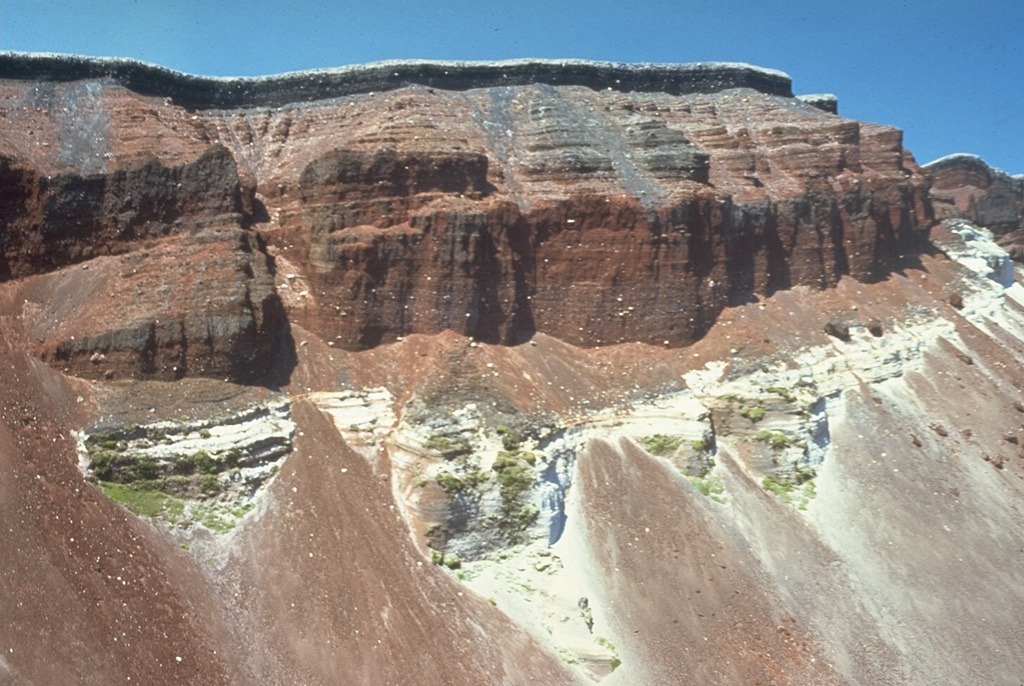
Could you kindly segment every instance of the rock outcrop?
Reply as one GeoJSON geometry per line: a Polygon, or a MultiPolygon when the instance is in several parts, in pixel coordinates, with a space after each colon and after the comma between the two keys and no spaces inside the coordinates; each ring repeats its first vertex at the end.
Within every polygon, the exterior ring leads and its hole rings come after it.
{"type": "Polygon", "coordinates": [[[272,348],[284,323],[283,307],[275,290],[268,261],[244,211],[237,168],[229,150],[214,144],[192,161],[166,166],[155,156],[108,173],[79,174],[72,169],[48,174],[7,156],[0,160],[4,215],[0,223],[0,272],[14,284],[21,296],[20,320],[34,352],[59,368],[85,377],[124,375],[174,379],[189,375],[226,377],[242,381],[261,381],[269,368],[272,348]]]}
{"type": "Polygon", "coordinates": [[[1012,175],[990,166],[982,159],[974,155],[960,153],[942,157],[922,167],[932,178],[931,197],[939,218],[960,217],[991,230],[1010,251],[1012,256],[1018,260],[1024,259],[1024,176],[1012,175]]]}
{"type": "Polygon", "coordinates": [[[586,347],[634,340],[684,346],[702,337],[724,307],[798,285],[827,288],[847,274],[866,282],[877,280],[924,245],[932,219],[925,177],[905,151],[899,130],[844,120],[791,97],[786,75],[742,65],[637,66],[539,62],[480,64],[389,63],[337,71],[238,81],[201,80],[131,63],[4,55],[7,79],[0,88],[8,129],[0,192],[9,198],[1,218],[6,278],[46,272],[102,255],[149,260],[171,248],[147,248],[164,240],[211,245],[150,283],[122,274],[104,288],[113,293],[109,321],[94,318],[74,339],[36,330],[42,355],[80,373],[109,371],[94,362],[126,352],[164,361],[115,365],[130,374],[239,376],[245,370],[266,370],[283,321],[263,245],[293,278],[277,283],[290,320],[342,348],[363,349],[404,336],[450,329],[486,342],[514,344],[540,331],[586,347]],[[172,305],[159,322],[118,333],[132,299],[172,305]],[[247,350],[241,370],[210,358],[247,350]],[[224,274],[200,281],[194,275],[215,265],[224,274]],[[91,112],[91,118],[68,118],[67,112],[91,112]],[[308,102],[276,103],[283,95],[308,102]],[[213,245],[223,256],[209,262],[213,245]],[[242,109],[208,109],[225,103],[242,109]]]}

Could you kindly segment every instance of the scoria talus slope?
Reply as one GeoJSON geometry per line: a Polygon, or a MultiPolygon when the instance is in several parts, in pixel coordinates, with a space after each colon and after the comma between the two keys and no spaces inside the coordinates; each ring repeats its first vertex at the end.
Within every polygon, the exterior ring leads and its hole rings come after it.
{"type": "Polygon", "coordinates": [[[200,80],[133,63],[0,55],[0,89],[1,383],[0,526],[0,683],[491,684],[898,684],[1013,683],[1024,670],[1022,533],[1024,300],[1011,263],[964,199],[992,186],[919,170],[893,128],[846,120],[791,97],[788,76],[741,65],[609,66],[589,63],[390,64],[253,81],[200,80]]]}

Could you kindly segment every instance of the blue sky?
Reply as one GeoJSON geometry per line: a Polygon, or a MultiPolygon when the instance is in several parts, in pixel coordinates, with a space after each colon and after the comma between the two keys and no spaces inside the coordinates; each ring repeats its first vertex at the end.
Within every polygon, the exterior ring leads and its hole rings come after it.
{"type": "Polygon", "coordinates": [[[533,57],[662,62],[741,61],[785,71],[793,77],[795,93],[832,92],[838,96],[842,116],[898,126],[906,131],[905,144],[922,163],[952,152],[970,152],[1011,173],[1024,173],[1024,0],[949,1],[899,0],[814,1],[656,0],[571,2],[567,0],[419,0],[338,0],[334,2],[306,0],[3,0],[0,10],[0,49],[131,57],[181,71],[207,75],[256,75],[398,58],[455,59],[494,59],[533,57]]]}

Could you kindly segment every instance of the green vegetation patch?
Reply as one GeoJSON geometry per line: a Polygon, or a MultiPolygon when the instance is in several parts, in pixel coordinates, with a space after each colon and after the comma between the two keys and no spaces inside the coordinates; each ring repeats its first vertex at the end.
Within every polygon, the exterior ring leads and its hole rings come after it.
{"type": "Polygon", "coordinates": [[[536,476],[532,465],[535,461],[535,456],[527,451],[519,451],[513,452],[501,451],[492,468],[496,473],[502,504],[498,522],[499,529],[513,545],[523,541],[525,531],[536,519],[539,514],[538,507],[523,501],[534,485],[536,476]]]}
{"type": "Polygon", "coordinates": [[[809,478],[798,485],[787,481],[774,479],[766,476],[762,482],[762,487],[767,491],[773,494],[781,500],[802,510],[806,510],[808,503],[817,496],[814,480],[809,478]]]}
{"type": "Polygon", "coordinates": [[[201,524],[214,533],[225,534],[234,529],[239,519],[252,508],[252,504],[241,506],[236,508],[213,505],[193,504],[189,510],[189,514],[193,520],[201,524]]]}
{"type": "Polygon", "coordinates": [[[647,451],[651,454],[657,456],[661,456],[677,451],[684,441],[682,436],[658,434],[644,437],[641,439],[647,451]]]}
{"type": "Polygon", "coordinates": [[[455,436],[433,435],[424,444],[427,449],[439,453],[444,459],[451,459],[472,454],[473,448],[469,440],[464,436],[459,435],[455,436]]]}
{"type": "Polygon", "coordinates": [[[716,476],[697,476],[685,475],[691,484],[703,495],[710,498],[720,504],[725,504],[726,500],[724,496],[725,490],[722,480],[716,476]]]}
{"type": "Polygon", "coordinates": [[[130,485],[100,481],[97,485],[105,496],[139,516],[158,518],[181,527],[187,527],[196,521],[215,533],[223,534],[229,532],[236,526],[238,521],[255,507],[255,503],[224,503],[206,504],[191,502],[167,493],[160,489],[165,487],[164,480],[138,482],[130,485]]]}
{"type": "Polygon", "coordinates": [[[496,433],[500,436],[504,450],[514,452],[520,448],[522,441],[521,435],[516,431],[504,425],[501,425],[495,428],[496,433]]]}
{"type": "Polygon", "coordinates": [[[98,485],[103,494],[110,499],[122,505],[137,515],[151,517],[161,517],[173,522],[177,521],[184,513],[185,503],[180,499],[158,490],[152,490],[116,483],[100,481],[98,485]]]}
{"type": "Polygon", "coordinates": [[[602,637],[598,637],[594,639],[597,644],[607,649],[614,655],[610,663],[610,668],[613,673],[622,663],[621,659],[617,656],[617,651],[613,643],[607,639],[602,637]]]}
{"type": "Polygon", "coordinates": [[[535,480],[535,476],[531,460],[520,452],[509,452],[501,451],[494,463],[492,468],[496,473],[502,500],[509,501],[518,499],[531,489],[535,480]]]}
{"type": "Polygon", "coordinates": [[[740,409],[740,415],[755,423],[763,419],[765,415],[765,410],[760,407],[746,406],[740,409]]]}
{"type": "Polygon", "coordinates": [[[215,455],[201,450],[193,454],[181,454],[168,461],[162,462],[141,450],[167,438],[163,432],[135,426],[125,428],[100,432],[86,437],[85,444],[88,453],[91,477],[98,481],[140,486],[145,490],[168,490],[173,493],[181,494],[188,490],[188,483],[192,484],[192,490],[209,496],[218,494],[221,489],[214,486],[214,479],[206,478],[239,467],[245,454],[237,448],[215,455]],[[198,474],[200,478],[187,482],[178,477],[193,477],[198,474]],[[171,487],[155,486],[150,482],[158,482],[171,487]]]}
{"type": "Polygon", "coordinates": [[[790,390],[780,386],[771,386],[766,389],[767,392],[778,395],[788,402],[794,402],[796,399],[790,390]]]}
{"type": "Polygon", "coordinates": [[[791,439],[783,433],[761,430],[756,435],[756,440],[769,444],[774,450],[781,450],[789,447],[792,443],[791,439]]]}
{"type": "Polygon", "coordinates": [[[479,496],[480,488],[489,481],[490,477],[486,472],[479,470],[473,470],[458,474],[448,471],[441,472],[436,478],[437,482],[445,492],[448,497],[449,502],[454,502],[459,495],[465,495],[472,498],[479,496]]]}

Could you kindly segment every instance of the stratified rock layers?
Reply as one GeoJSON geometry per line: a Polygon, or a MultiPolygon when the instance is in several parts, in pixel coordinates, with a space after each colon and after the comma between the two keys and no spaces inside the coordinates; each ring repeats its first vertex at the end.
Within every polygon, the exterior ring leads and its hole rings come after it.
{"type": "Polygon", "coordinates": [[[515,344],[540,331],[586,347],[633,340],[685,346],[702,336],[726,306],[797,285],[828,288],[844,275],[876,281],[923,245],[932,221],[926,178],[903,148],[900,131],[838,118],[788,96],[787,88],[710,88],[708,93],[621,92],[576,85],[517,85],[447,90],[416,85],[290,105],[233,110],[185,109],[171,100],[139,95],[110,80],[70,82],[0,82],[4,148],[0,171],[3,278],[32,277],[40,299],[21,313],[38,354],[82,374],[168,377],[199,375],[249,380],[267,374],[290,320],[339,347],[361,350],[406,335],[451,329],[482,341],[515,344]],[[60,327],[47,325],[46,289],[58,281],[91,286],[89,316],[63,318],[60,327]],[[90,266],[95,276],[53,276],[90,266]]]}
{"type": "Polygon", "coordinates": [[[991,229],[998,235],[1024,230],[1024,177],[1011,175],[991,167],[977,156],[966,154],[954,154],[935,160],[924,167],[933,179],[931,195],[941,214],[949,216],[962,215],[974,223],[991,229]]]}

